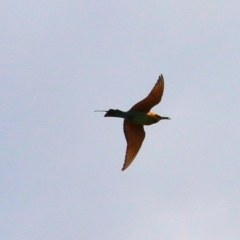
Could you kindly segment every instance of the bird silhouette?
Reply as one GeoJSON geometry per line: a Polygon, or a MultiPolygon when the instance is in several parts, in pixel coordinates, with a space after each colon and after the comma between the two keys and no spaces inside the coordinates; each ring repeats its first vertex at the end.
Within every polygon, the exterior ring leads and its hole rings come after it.
{"type": "Polygon", "coordinates": [[[123,171],[130,165],[136,156],[140,149],[142,144],[145,137],[144,125],[151,125],[165,119],[171,119],[168,117],[163,117],[155,113],[150,111],[152,107],[158,104],[161,100],[163,94],[164,88],[164,80],[163,75],[161,75],[153,88],[146,98],[135,104],[129,111],[125,112],[117,109],[101,110],[96,110],[96,112],[106,112],[105,117],[114,117],[123,118],[124,120],[123,128],[125,136],[127,143],[125,158],[122,170],[123,171]]]}

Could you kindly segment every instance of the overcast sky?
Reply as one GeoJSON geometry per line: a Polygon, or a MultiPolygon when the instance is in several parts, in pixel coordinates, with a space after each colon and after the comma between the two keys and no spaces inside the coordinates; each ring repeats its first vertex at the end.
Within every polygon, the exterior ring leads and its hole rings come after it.
{"type": "Polygon", "coordinates": [[[149,1],[69,1],[57,0],[23,1],[2,1],[0,5],[1,28],[0,45],[0,119],[1,123],[0,144],[0,238],[6,240],[107,240],[144,240],[148,239],[175,240],[240,240],[240,33],[240,2],[236,0],[194,1],[187,0],[149,1]],[[95,113],[94,110],[116,108],[126,111],[147,95],[161,74],[165,77],[165,89],[162,101],[152,110],[163,116],[171,117],[172,121],[163,121],[146,128],[146,137],[138,156],[126,171],[121,171],[124,160],[126,145],[122,127],[122,119],[104,118],[102,113],[95,113]]]}

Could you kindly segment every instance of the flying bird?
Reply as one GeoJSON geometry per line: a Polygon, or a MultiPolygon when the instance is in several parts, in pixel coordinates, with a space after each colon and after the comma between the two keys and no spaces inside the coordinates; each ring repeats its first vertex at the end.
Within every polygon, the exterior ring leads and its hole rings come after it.
{"type": "Polygon", "coordinates": [[[125,158],[122,170],[123,171],[130,165],[136,156],[140,149],[142,144],[145,137],[144,125],[151,125],[165,119],[171,119],[168,117],[163,117],[155,113],[150,111],[152,107],[158,104],[161,100],[163,94],[164,88],[164,80],[163,75],[161,75],[153,88],[146,98],[135,104],[131,109],[126,112],[116,109],[109,109],[108,111],[104,110],[96,110],[96,112],[106,112],[105,117],[116,117],[124,119],[123,128],[125,136],[127,143],[125,158]]]}

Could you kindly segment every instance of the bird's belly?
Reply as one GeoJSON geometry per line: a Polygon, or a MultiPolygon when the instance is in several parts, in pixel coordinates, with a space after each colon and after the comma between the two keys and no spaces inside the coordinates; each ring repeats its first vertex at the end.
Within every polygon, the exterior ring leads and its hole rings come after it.
{"type": "Polygon", "coordinates": [[[141,125],[150,125],[156,123],[155,119],[154,118],[150,116],[145,113],[141,112],[135,112],[135,114],[131,114],[133,115],[129,117],[129,121],[130,120],[135,123],[141,125]]]}

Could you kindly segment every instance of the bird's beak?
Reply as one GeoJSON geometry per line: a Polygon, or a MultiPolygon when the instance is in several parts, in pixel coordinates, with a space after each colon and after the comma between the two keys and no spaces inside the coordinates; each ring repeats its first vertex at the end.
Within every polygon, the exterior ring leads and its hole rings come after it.
{"type": "Polygon", "coordinates": [[[165,120],[163,119],[168,120],[172,120],[168,117],[161,117],[161,120],[165,120]]]}

